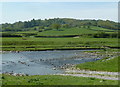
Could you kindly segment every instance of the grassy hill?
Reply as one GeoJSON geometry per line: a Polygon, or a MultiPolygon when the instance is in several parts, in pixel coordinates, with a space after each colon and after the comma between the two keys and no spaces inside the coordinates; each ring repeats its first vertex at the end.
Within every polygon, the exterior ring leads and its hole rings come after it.
{"type": "Polygon", "coordinates": [[[93,27],[93,26],[90,28],[71,28],[67,29],[63,28],[59,30],[59,31],[54,29],[54,30],[45,31],[38,33],[38,35],[43,36],[56,36],[59,35],[57,36],[62,35],[79,35],[90,34],[94,34],[100,31],[108,32],[112,32],[113,34],[115,31],[116,30],[105,29],[107,28],[93,27]]]}
{"type": "Polygon", "coordinates": [[[57,29],[46,30],[44,31],[38,32],[34,30],[30,31],[24,31],[15,33],[18,34],[24,34],[22,35],[27,34],[33,34],[33,37],[35,33],[37,36],[62,36],[77,35],[84,35],[93,34],[97,33],[101,31],[108,33],[114,33],[118,31],[114,30],[103,28],[92,26],[89,28],[80,28],[76,27],[72,28],[61,28],[57,30],[57,29]]]}
{"type": "Polygon", "coordinates": [[[89,29],[81,28],[70,28],[68,29],[60,29],[60,31],[56,30],[51,30],[38,33],[38,35],[45,36],[56,36],[59,35],[57,36],[64,35],[75,35],[88,34],[92,34],[97,32],[89,29]]]}

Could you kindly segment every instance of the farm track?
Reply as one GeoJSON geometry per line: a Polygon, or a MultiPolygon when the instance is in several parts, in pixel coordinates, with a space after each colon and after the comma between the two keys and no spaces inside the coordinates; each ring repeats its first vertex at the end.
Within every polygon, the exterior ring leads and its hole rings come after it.
{"type": "Polygon", "coordinates": [[[64,74],[58,74],[56,75],[70,76],[84,77],[90,77],[102,79],[109,80],[119,80],[118,75],[120,74],[117,72],[109,72],[101,71],[97,71],[83,70],[66,70],[66,73],[64,74]]]}

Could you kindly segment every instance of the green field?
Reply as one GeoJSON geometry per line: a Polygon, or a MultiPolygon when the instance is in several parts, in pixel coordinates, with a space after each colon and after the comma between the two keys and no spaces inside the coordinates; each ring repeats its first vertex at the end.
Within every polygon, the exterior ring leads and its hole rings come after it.
{"type": "Polygon", "coordinates": [[[92,26],[91,29],[92,30],[98,31],[111,32],[115,32],[115,30],[108,29],[99,27],[92,26]]]}
{"type": "Polygon", "coordinates": [[[83,28],[72,28],[66,29],[62,28],[64,29],[60,29],[60,31],[56,30],[52,30],[41,32],[37,35],[46,36],[55,36],[60,35],[58,36],[63,35],[78,35],[85,34],[89,34],[93,33],[92,34],[97,32],[89,29],[83,28]]]}
{"type": "Polygon", "coordinates": [[[89,28],[85,28],[81,27],[81,28],[76,27],[72,28],[61,28],[57,30],[58,29],[47,30],[40,32],[34,30],[14,32],[3,32],[3,34],[20,35],[23,37],[6,37],[0,38],[1,42],[2,40],[2,44],[1,46],[2,50],[8,51],[17,50],[21,51],[24,50],[42,50],[59,49],[89,49],[102,48],[107,46],[112,47],[118,47],[118,38],[110,38],[112,34],[113,34],[115,35],[117,31],[115,30],[108,29],[99,27],[92,26],[89,28]],[[94,35],[99,36],[95,34],[97,34],[102,31],[105,37],[106,35],[107,34],[111,34],[109,37],[109,38],[94,38],[94,35]],[[38,36],[45,36],[44,38],[40,37],[35,37],[38,36]],[[75,35],[76,36],[71,36],[71,35],[75,35]],[[58,36],[57,38],[55,37],[58,36]],[[61,36],[63,37],[58,37],[61,36]],[[104,34],[105,32],[106,34],[104,34]],[[50,37],[51,36],[53,37],[50,37]]]}
{"type": "Polygon", "coordinates": [[[100,39],[96,38],[80,38],[82,37],[78,38],[35,38],[30,37],[20,38],[22,37],[16,38],[4,38],[6,37],[0,39],[2,39],[2,49],[5,50],[37,50],[52,49],[77,49],[84,48],[82,49],[87,48],[102,48],[104,46],[118,47],[118,39],[114,38],[98,38],[100,39]]]}
{"type": "Polygon", "coordinates": [[[18,76],[4,75],[3,73],[2,78],[2,85],[118,85],[118,81],[114,80],[116,81],[112,80],[105,80],[93,78],[78,77],[70,76],[64,76],[54,75],[56,76],[52,75],[41,75],[25,76],[18,76]]]}
{"type": "Polygon", "coordinates": [[[109,60],[109,58],[105,58],[94,62],[88,62],[81,64],[76,65],[76,68],[81,69],[91,70],[96,71],[105,71],[114,72],[118,72],[118,67],[119,61],[118,60],[120,57],[120,56],[109,60]]]}
{"type": "Polygon", "coordinates": [[[74,35],[87,34],[92,34],[100,31],[109,32],[113,32],[114,34],[115,30],[108,29],[99,27],[92,26],[89,28],[76,28],[78,27],[72,28],[61,28],[58,30],[54,29],[40,32],[34,31],[33,30],[31,31],[16,32],[19,33],[39,33],[37,34],[43,36],[41,35],[45,36],[49,36],[60,35],[74,35]]]}
{"type": "Polygon", "coordinates": [[[73,35],[82,35],[93,34],[97,33],[101,31],[108,33],[115,33],[116,31],[115,30],[111,30],[109,29],[103,28],[92,26],[89,28],[75,28],[77,27],[73,28],[61,28],[58,30],[54,29],[40,32],[34,31],[28,31],[18,32],[15,34],[25,34],[29,33],[27,34],[31,33],[36,34],[38,36],[60,36],[73,35]]]}

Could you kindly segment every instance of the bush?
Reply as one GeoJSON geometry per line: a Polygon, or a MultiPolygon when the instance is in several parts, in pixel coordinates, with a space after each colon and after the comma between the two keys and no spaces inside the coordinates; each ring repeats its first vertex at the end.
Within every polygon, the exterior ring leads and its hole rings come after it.
{"type": "Polygon", "coordinates": [[[0,37],[2,36],[3,37],[23,37],[20,35],[7,33],[3,33],[0,37]]]}
{"type": "Polygon", "coordinates": [[[110,34],[108,34],[104,32],[100,32],[99,34],[99,32],[93,35],[94,38],[106,38],[110,37],[110,34]]]}

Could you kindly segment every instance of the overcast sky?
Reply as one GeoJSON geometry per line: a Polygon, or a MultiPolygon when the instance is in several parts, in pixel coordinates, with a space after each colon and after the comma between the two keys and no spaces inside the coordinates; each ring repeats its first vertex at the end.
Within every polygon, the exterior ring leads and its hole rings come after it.
{"type": "Polygon", "coordinates": [[[40,19],[57,18],[67,18],[84,19],[100,19],[107,20],[118,21],[118,3],[116,2],[2,2],[1,4],[0,2],[0,7],[2,4],[2,20],[0,20],[0,23],[13,23],[19,21],[25,21],[30,20],[34,18],[35,19],[40,19]]]}

